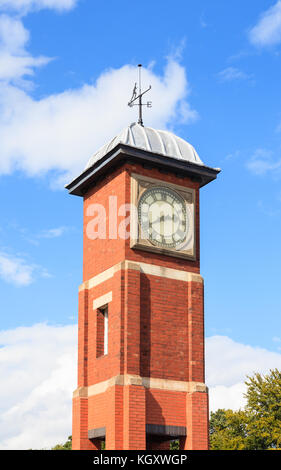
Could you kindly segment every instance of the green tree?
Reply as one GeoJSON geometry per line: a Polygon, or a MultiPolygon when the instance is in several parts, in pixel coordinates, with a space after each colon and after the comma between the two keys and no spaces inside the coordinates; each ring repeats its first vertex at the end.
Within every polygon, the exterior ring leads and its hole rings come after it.
{"type": "Polygon", "coordinates": [[[170,443],[170,450],[179,450],[179,441],[177,438],[176,440],[172,440],[170,443]]]}
{"type": "Polygon", "coordinates": [[[245,410],[234,411],[221,409],[211,414],[210,425],[210,448],[213,450],[264,450],[275,449],[281,450],[281,372],[276,369],[270,370],[269,374],[263,376],[257,373],[250,377],[246,380],[247,390],[245,397],[247,399],[245,410]]]}
{"type": "Polygon", "coordinates": [[[63,444],[58,444],[50,450],[72,450],[72,436],[69,436],[67,441],[63,444]]]}
{"type": "Polygon", "coordinates": [[[247,400],[246,411],[248,418],[248,425],[247,427],[248,437],[255,449],[275,449],[281,450],[281,371],[276,369],[270,371],[270,373],[264,376],[258,373],[252,377],[248,377],[248,381],[246,381],[247,389],[245,396],[247,400]]]}
{"type": "Polygon", "coordinates": [[[218,409],[215,413],[211,413],[210,424],[210,448],[213,450],[243,450],[248,449],[247,434],[247,414],[241,410],[237,412],[230,410],[218,409]]]}

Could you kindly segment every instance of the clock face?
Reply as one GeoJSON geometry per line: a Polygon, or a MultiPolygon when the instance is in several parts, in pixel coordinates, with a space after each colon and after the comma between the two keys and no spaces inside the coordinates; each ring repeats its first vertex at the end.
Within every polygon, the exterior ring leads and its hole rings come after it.
{"type": "Polygon", "coordinates": [[[142,238],[146,238],[154,245],[165,248],[177,248],[185,242],[188,230],[188,219],[186,209],[186,204],[183,198],[176,192],[163,186],[156,186],[148,189],[143,193],[139,201],[138,210],[138,215],[142,238]]]}

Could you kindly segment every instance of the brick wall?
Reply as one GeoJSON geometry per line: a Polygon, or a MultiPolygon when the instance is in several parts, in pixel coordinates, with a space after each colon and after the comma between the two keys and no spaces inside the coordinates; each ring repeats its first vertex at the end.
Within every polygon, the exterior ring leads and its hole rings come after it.
{"type": "MultiPolygon", "coordinates": [[[[199,282],[187,282],[150,275],[129,267],[118,271],[110,278],[90,289],[85,289],[79,292],[79,320],[78,387],[93,386],[116,376],[125,374],[184,382],[204,382],[204,313],[203,284],[199,282]],[[97,330],[98,322],[98,310],[94,308],[93,301],[110,292],[113,299],[108,303],[109,337],[108,354],[97,357],[100,337],[97,330]]],[[[140,166],[126,164],[101,181],[85,196],[84,211],[84,245],[83,276],[84,282],[122,261],[142,262],[199,274],[199,192],[198,183],[154,170],[145,170],[140,166]],[[118,196],[118,206],[130,202],[130,176],[132,172],[193,188],[196,192],[196,205],[197,261],[191,261],[130,249],[130,240],[89,240],[86,234],[86,226],[91,217],[86,216],[87,208],[94,203],[102,204],[108,211],[108,197],[114,195],[118,196]]],[[[208,448],[208,398],[206,393],[198,392],[192,393],[146,388],[142,385],[128,385],[111,385],[105,392],[84,398],[74,398],[73,403],[73,448],[99,448],[99,441],[90,442],[87,437],[87,429],[106,428],[106,449],[144,449],[147,444],[149,448],[167,448],[167,442],[148,439],[146,445],[145,424],[161,424],[188,427],[188,439],[181,439],[181,448],[208,448]]]]}

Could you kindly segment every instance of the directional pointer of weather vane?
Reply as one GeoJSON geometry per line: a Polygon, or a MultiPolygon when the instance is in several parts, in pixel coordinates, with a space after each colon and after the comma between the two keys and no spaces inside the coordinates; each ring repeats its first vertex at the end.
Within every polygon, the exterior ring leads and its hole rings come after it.
{"type": "Polygon", "coordinates": [[[152,106],[152,102],[148,101],[145,103],[142,102],[142,98],[144,94],[148,92],[151,88],[151,86],[149,86],[149,88],[143,92],[141,90],[141,69],[142,65],[140,64],[138,65],[139,69],[139,93],[137,96],[137,84],[136,82],[133,91],[132,97],[128,104],[129,107],[138,106],[139,106],[139,118],[138,122],[142,127],[143,125],[142,112],[142,108],[143,106],[147,106],[149,108],[153,107],[152,106]],[[137,104],[135,102],[138,100],[137,104]]]}

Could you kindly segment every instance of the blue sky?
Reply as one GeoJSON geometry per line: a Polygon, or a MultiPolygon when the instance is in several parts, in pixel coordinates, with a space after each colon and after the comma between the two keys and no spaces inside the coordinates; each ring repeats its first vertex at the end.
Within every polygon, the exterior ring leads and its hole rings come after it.
{"type": "MultiPolygon", "coordinates": [[[[21,326],[30,338],[35,325],[48,325],[50,331],[70,331],[77,320],[77,290],[82,278],[82,200],[68,195],[63,185],[83,169],[91,155],[103,144],[137,117],[127,106],[137,74],[136,64],[143,63],[143,83],[152,85],[151,97],[153,108],[145,111],[144,123],[149,126],[169,129],[193,144],[205,164],[223,169],[217,180],[201,190],[201,272],[205,279],[206,337],[227,337],[231,344],[245,345],[253,351],[258,347],[278,359],[281,348],[280,246],[281,182],[281,61],[281,1],[263,0],[204,0],[144,1],[140,3],[86,0],[0,0],[0,280],[2,344],[8,349],[11,343],[4,340],[21,326]]],[[[220,386],[236,385],[243,380],[237,378],[220,386]]],[[[269,358],[264,363],[271,367],[269,358]]]]}

